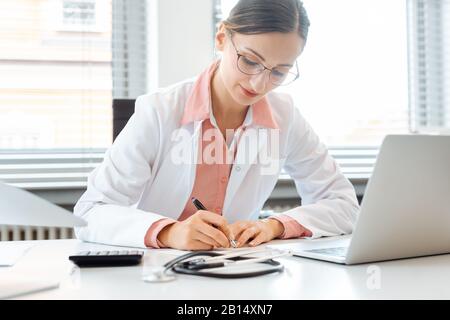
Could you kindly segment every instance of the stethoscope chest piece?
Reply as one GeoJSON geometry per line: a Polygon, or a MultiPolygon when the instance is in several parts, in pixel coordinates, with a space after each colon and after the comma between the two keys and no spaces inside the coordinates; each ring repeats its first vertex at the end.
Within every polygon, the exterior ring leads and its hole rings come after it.
{"type": "Polygon", "coordinates": [[[157,283],[168,282],[172,281],[176,279],[176,276],[173,274],[169,274],[167,273],[167,269],[163,268],[158,268],[147,274],[145,274],[142,278],[143,281],[148,282],[157,283]]]}

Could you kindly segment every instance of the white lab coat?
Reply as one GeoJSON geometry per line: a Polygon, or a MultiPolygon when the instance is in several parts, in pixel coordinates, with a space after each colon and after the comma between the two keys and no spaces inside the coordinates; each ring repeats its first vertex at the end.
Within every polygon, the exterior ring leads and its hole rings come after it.
{"type": "MultiPolygon", "coordinates": [[[[89,175],[87,189],[75,206],[74,213],[88,222],[86,227],[75,228],[76,237],[85,241],[127,246],[145,247],[144,238],[147,231],[154,222],[166,217],[177,219],[181,214],[193,188],[196,170],[195,160],[188,163],[174,163],[171,151],[182,148],[193,156],[197,154],[201,121],[192,122],[182,126],[180,122],[188,96],[196,79],[190,79],[139,97],[136,102],[135,112],[112,146],[107,151],[103,162],[89,175]],[[181,131],[185,139],[178,139],[181,131]]],[[[359,208],[353,186],[343,175],[325,147],[294,105],[290,95],[272,92],[267,97],[273,116],[279,127],[279,155],[273,159],[280,167],[272,174],[261,174],[261,164],[247,161],[239,161],[241,144],[239,144],[235,163],[232,168],[224,202],[222,213],[229,223],[239,220],[256,219],[265,202],[270,195],[277,181],[279,172],[283,168],[291,176],[302,199],[302,205],[283,213],[295,219],[302,225],[312,231],[313,238],[351,233],[357,218],[359,208]]],[[[250,135],[248,145],[268,147],[263,142],[253,141],[255,135],[250,135]]],[[[255,159],[262,148],[251,148],[249,159],[255,159]]],[[[243,131],[242,142],[247,131],[243,131]]]]}

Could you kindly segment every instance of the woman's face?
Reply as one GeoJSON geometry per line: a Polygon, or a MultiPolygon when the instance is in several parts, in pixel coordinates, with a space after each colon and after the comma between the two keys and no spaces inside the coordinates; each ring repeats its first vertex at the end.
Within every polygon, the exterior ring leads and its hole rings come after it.
{"type": "Polygon", "coordinates": [[[252,75],[248,75],[240,71],[237,66],[237,50],[239,54],[243,55],[251,61],[259,63],[270,69],[277,67],[284,71],[290,69],[284,65],[289,65],[293,66],[295,71],[295,61],[301,53],[304,47],[305,42],[296,32],[286,33],[268,33],[252,35],[246,35],[237,33],[229,34],[222,24],[216,36],[216,48],[222,52],[222,59],[218,70],[226,89],[235,102],[241,105],[250,105],[255,103],[277,86],[270,81],[269,76],[270,71],[266,70],[260,74],[252,75]]]}

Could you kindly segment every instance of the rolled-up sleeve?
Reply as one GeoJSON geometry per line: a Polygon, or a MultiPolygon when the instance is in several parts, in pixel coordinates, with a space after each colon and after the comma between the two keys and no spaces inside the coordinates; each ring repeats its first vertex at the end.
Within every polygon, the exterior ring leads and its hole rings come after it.
{"type": "Polygon", "coordinates": [[[309,237],[312,235],[311,231],[307,229],[303,226],[296,220],[288,216],[282,214],[280,215],[269,217],[278,221],[283,224],[284,230],[284,232],[277,238],[283,239],[296,238],[305,237],[309,237]]]}
{"type": "Polygon", "coordinates": [[[165,228],[167,226],[177,222],[177,221],[169,218],[165,218],[165,219],[158,220],[157,222],[153,223],[149,229],[148,230],[145,237],[145,244],[147,247],[158,248],[165,248],[164,244],[160,242],[157,238],[161,230],[165,228]]]}

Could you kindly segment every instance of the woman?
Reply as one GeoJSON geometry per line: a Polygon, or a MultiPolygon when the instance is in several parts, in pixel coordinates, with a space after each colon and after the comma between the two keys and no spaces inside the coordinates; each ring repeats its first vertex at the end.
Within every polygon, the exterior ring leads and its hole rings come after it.
{"type": "Polygon", "coordinates": [[[102,164],[89,175],[87,190],[75,207],[75,214],[88,220],[88,227],[75,229],[79,239],[116,245],[201,250],[230,246],[230,240],[235,240],[238,247],[253,246],[278,238],[320,237],[351,233],[359,210],[354,190],[288,95],[272,92],[278,85],[286,85],[298,78],[297,59],[303,50],[306,42],[309,22],[305,9],[299,0],[241,0],[232,10],[228,19],[221,24],[215,38],[216,49],[221,52],[221,59],[212,63],[198,78],[187,80],[138,98],[136,102],[135,113],[107,153],[102,164]],[[273,190],[282,167],[291,176],[302,199],[302,205],[270,218],[259,220],[257,216],[273,190]],[[208,210],[198,210],[192,202],[192,198],[198,198],[208,210]]]}

